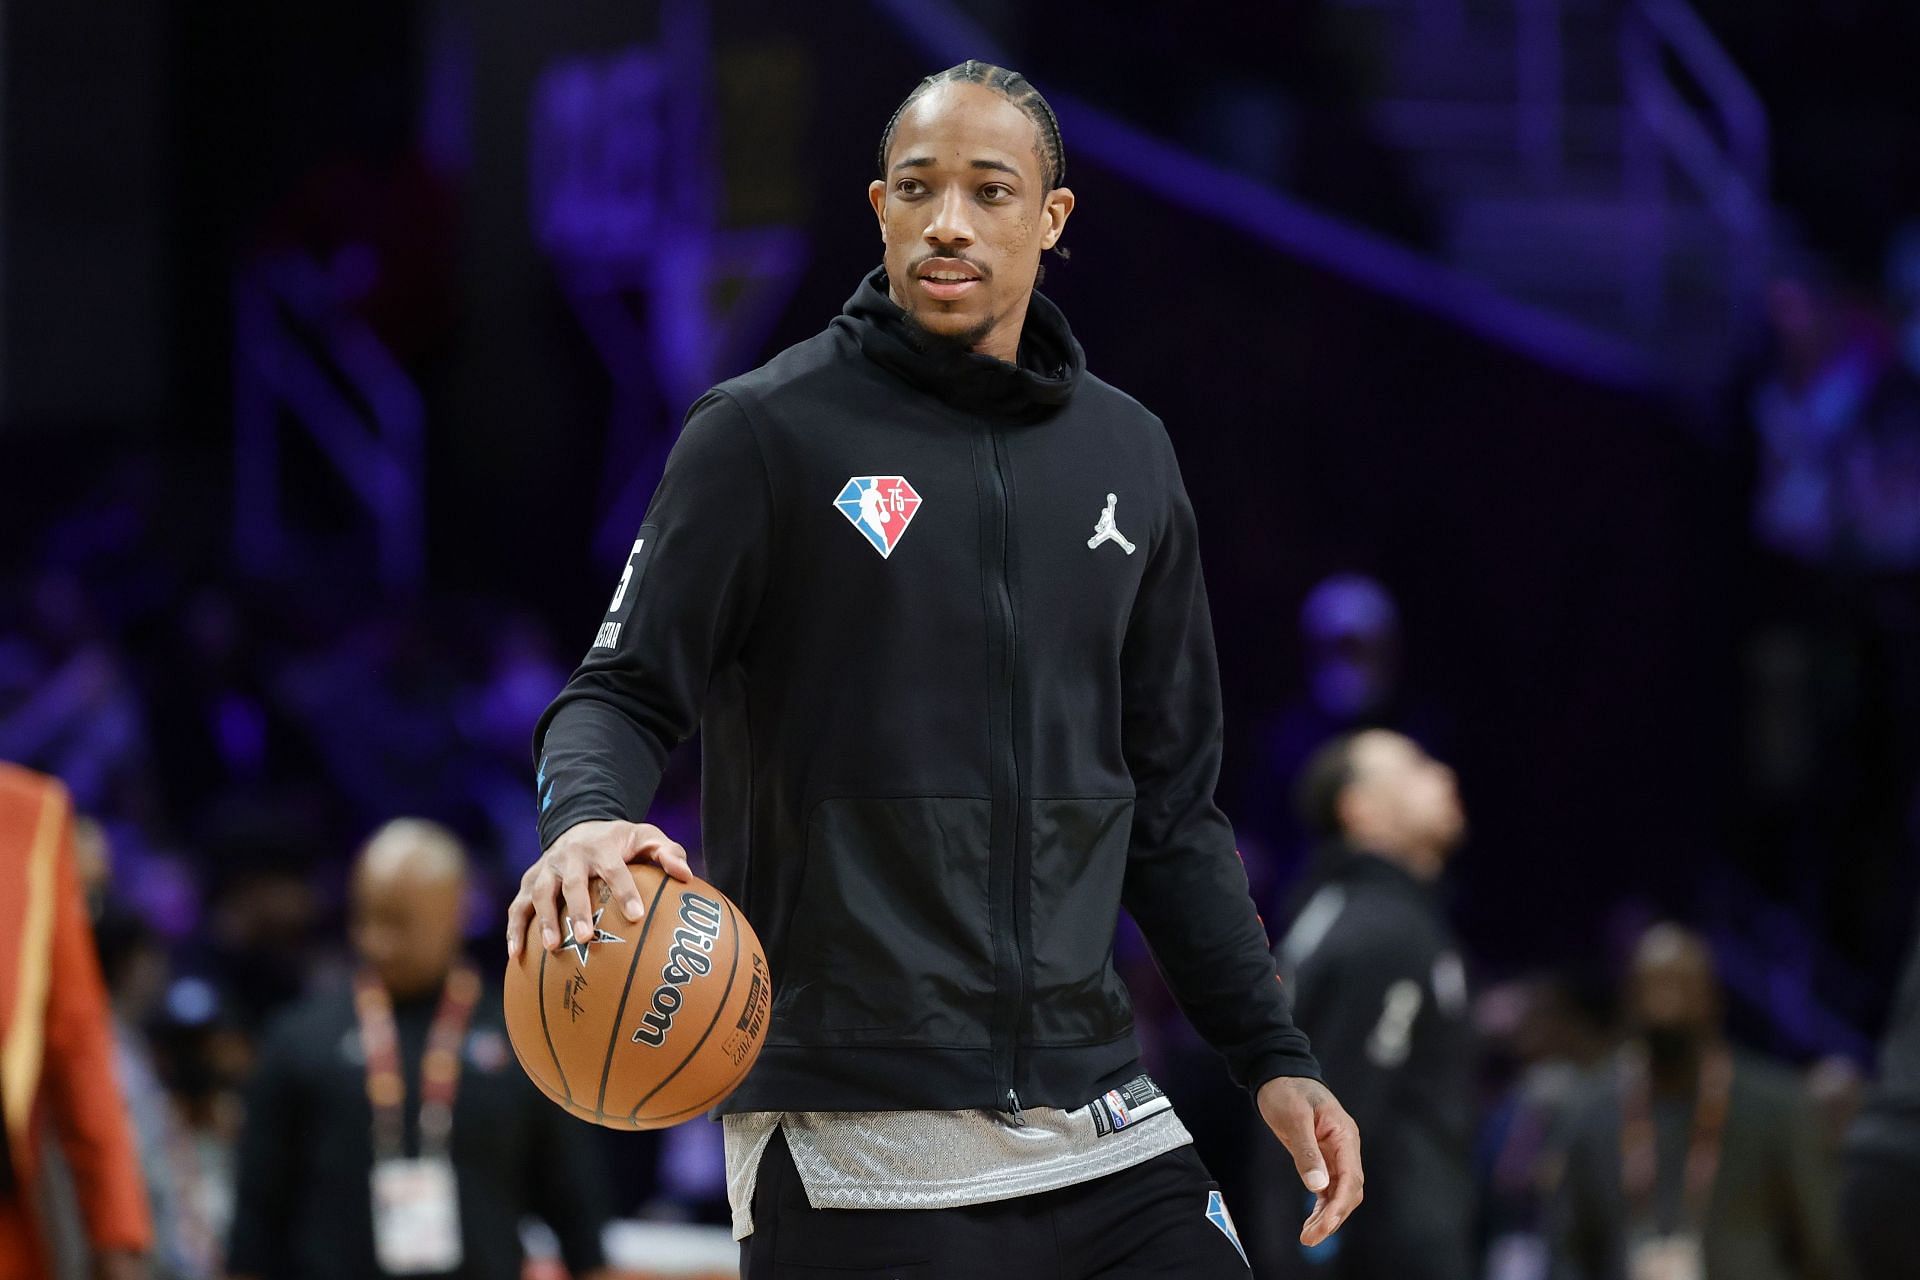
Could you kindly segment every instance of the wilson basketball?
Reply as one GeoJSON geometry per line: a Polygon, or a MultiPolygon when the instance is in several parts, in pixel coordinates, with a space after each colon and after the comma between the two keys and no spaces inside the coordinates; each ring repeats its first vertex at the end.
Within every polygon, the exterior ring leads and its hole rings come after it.
{"type": "Polygon", "coordinates": [[[647,913],[639,923],[628,923],[605,882],[593,882],[594,938],[588,943],[567,942],[554,954],[535,944],[507,967],[504,990],[506,1027],[522,1068],[549,1097],[583,1119],[618,1129],[658,1129],[698,1116],[724,1100],[746,1076],[763,1045],[771,1003],[771,981],[761,944],[748,922],[724,895],[701,879],[680,883],[650,863],[629,867],[647,913]]]}

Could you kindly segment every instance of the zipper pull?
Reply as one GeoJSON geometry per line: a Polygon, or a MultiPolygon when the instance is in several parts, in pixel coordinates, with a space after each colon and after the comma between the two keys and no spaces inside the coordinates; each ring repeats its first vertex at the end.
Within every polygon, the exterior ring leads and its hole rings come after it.
{"type": "Polygon", "coordinates": [[[1009,1088],[1006,1095],[1007,1110],[1016,1126],[1025,1127],[1025,1121],[1015,1089],[1009,1088]]]}

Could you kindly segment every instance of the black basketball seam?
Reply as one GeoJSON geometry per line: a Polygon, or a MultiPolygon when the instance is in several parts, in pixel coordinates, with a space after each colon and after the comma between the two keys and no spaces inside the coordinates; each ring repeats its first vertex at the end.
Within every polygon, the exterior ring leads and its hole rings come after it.
{"type": "Polygon", "coordinates": [[[728,1096],[742,1083],[757,1059],[757,1053],[753,1059],[744,1064],[724,1086],[702,1102],[665,1115],[648,1117],[647,1128],[668,1127],[667,1122],[677,1122],[680,1117],[688,1117],[707,1110],[716,1105],[723,1097],[728,1096]]]}
{"type": "Polygon", "coordinates": [[[639,1100],[629,1114],[630,1119],[637,1118],[640,1108],[676,1077],[700,1050],[717,1024],[724,1010],[737,974],[740,951],[740,934],[737,915],[730,901],[722,895],[722,900],[727,902],[729,919],[733,924],[733,948],[728,980],[707,1027],[682,1061],[639,1100]]]}
{"type": "MultiPolygon", "coordinates": [[[[682,1119],[710,1109],[737,1090],[757,1062],[759,1052],[755,1051],[726,1082],[711,1095],[702,1101],[674,1112],[649,1117],[642,1123],[636,1115],[628,1118],[634,1129],[643,1131],[669,1127],[682,1119]]],[[[760,1047],[764,1048],[764,1036],[760,1047]]]]}
{"type": "Polygon", "coordinates": [[[636,1130],[648,1130],[669,1127],[681,1119],[708,1110],[730,1095],[741,1085],[756,1063],[759,1055],[757,1050],[715,1093],[702,1101],[674,1112],[648,1117],[643,1124],[637,1116],[629,1116],[629,1121],[636,1130]]]}
{"type": "Polygon", "coordinates": [[[655,921],[660,900],[671,879],[663,870],[661,880],[647,909],[642,931],[634,947],[634,953],[612,1024],[594,1113],[596,1119],[604,1119],[603,1105],[610,1073],[611,1062],[622,1028],[624,1009],[631,990],[631,985],[652,927],[655,921]]]}
{"type": "Polygon", "coordinates": [[[551,1036],[545,1002],[544,976],[549,953],[542,949],[540,959],[540,966],[537,982],[538,998],[543,1035],[559,1076],[562,1092],[571,1104],[571,1090],[551,1036]]]}

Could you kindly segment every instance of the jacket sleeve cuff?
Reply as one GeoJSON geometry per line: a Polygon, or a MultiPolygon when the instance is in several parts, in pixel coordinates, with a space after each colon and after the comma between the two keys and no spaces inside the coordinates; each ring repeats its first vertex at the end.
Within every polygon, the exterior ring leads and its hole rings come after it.
{"type": "Polygon", "coordinates": [[[641,819],[625,813],[619,803],[610,796],[587,794],[561,800],[540,815],[538,826],[540,845],[543,852],[570,828],[583,822],[597,820],[640,821],[641,819]]]}
{"type": "Polygon", "coordinates": [[[1261,1053],[1254,1058],[1243,1080],[1249,1092],[1256,1093],[1266,1083],[1275,1078],[1292,1077],[1322,1080],[1321,1068],[1312,1055],[1289,1050],[1269,1050],[1261,1053]]]}

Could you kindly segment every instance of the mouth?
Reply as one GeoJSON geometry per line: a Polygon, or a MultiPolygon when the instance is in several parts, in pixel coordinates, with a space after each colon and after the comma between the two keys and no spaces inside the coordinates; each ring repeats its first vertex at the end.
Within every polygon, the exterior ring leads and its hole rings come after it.
{"type": "Polygon", "coordinates": [[[915,274],[915,282],[924,292],[937,301],[956,301],[982,285],[978,270],[969,264],[950,260],[937,260],[923,265],[915,274]]]}

